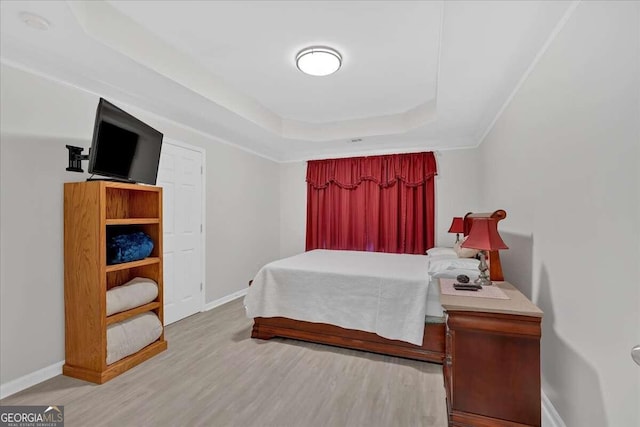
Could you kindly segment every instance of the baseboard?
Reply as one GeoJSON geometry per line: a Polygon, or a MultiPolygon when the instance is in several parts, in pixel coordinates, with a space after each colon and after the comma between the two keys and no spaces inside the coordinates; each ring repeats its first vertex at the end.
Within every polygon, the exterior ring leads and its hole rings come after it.
{"type": "MultiPolygon", "coordinates": [[[[65,361],[61,361],[16,379],[0,385],[0,399],[3,399],[37,384],[62,374],[62,367],[65,361]]],[[[543,391],[541,392],[542,404],[542,427],[566,427],[566,425],[549,399],[543,391]]],[[[248,294],[248,288],[236,292],[211,302],[206,305],[203,311],[207,311],[248,294]]]]}
{"type": "Polygon", "coordinates": [[[62,361],[28,374],[16,379],[0,385],[0,399],[3,399],[37,384],[62,374],[62,367],[65,361],[62,361]]]}
{"type": "Polygon", "coordinates": [[[241,290],[208,303],[204,307],[203,311],[208,311],[219,306],[236,299],[242,297],[246,295],[248,291],[248,287],[241,290]]]}
{"type": "MultiPolygon", "coordinates": [[[[49,366],[28,374],[16,379],[0,385],[0,399],[3,399],[28,388],[54,377],[62,374],[62,367],[65,361],[61,361],[49,366]]],[[[248,294],[248,288],[246,288],[206,304],[203,311],[207,311],[248,294]]]]}
{"type": "Polygon", "coordinates": [[[542,427],[566,427],[566,425],[549,399],[542,390],[542,427]]]}

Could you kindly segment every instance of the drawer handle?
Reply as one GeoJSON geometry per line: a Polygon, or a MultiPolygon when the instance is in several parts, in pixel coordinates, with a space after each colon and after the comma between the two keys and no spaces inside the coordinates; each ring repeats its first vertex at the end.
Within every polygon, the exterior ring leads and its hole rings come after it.
{"type": "Polygon", "coordinates": [[[445,363],[448,367],[452,366],[452,357],[451,355],[447,355],[445,359],[445,363]]]}

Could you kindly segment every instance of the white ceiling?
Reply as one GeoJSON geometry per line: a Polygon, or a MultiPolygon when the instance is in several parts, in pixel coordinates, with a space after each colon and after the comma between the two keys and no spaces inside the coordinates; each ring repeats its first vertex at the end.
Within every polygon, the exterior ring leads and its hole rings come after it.
{"type": "Polygon", "coordinates": [[[253,97],[264,106],[284,118],[319,123],[401,113],[435,98],[442,3],[438,2],[384,2],[380,3],[324,2],[201,2],[157,1],[151,14],[148,1],[111,2],[112,5],[167,43],[185,52],[236,90],[253,97]],[[306,76],[296,68],[293,59],[301,49],[317,45],[326,45],[336,48],[344,57],[341,72],[325,78],[306,76]]]}
{"type": "Polygon", "coordinates": [[[124,2],[1,1],[0,5],[0,58],[2,62],[36,71],[124,103],[132,104],[228,141],[275,160],[284,161],[344,155],[475,146],[567,12],[570,2],[524,2],[486,1],[426,2],[411,1],[331,2],[257,1],[245,2],[131,1],[124,2]],[[309,77],[296,70],[293,57],[302,48],[313,45],[327,45],[339,50],[345,59],[338,73],[327,77],[309,77]],[[20,10],[40,14],[54,25],[46,32],[26,27],[18,17],[20,10]],[[363,138],[362,143],[347,142],[353,138],[363,138]]]}

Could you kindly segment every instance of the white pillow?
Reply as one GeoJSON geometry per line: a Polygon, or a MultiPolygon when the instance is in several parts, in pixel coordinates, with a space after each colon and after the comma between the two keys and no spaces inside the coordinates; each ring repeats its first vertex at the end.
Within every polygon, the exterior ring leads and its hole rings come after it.
{"type": "Polygon", "coordinates": [[[480,272],[477,268],[475,269],[464,269],[456,268],[454,269],[448,269],[431,275],[431,278],[444,278],[455,279],[459,275],[463,274],[469,277],[472,282],[479,277],[480,272]]]}
{"type": "Polygon", "coordinates": [[[446,253],[446,254],[433,255],[429,255],[425,258],[427,258],[427,266],[429,267],[431,263],[431,262],[435,262],[440,260],[457,259],[457,254],[453,253],[453,254],[446,253]]]}
{"type": "Polygon", "coordinates": [[[430,256],[445,255],[449,255],[456,256],[456,252],[453,248],[445,247],[433,247],[435,248],[428,249],[426,253],[430,256]]]}
{"type": "Polygon", "coordinates": [[[429,255],[427,257],[428,262],[432,261],[443,260],[450,259],[454,259],[458,258],[457,254],[453,253],[454,254],[429,255]]]}
{"type": "Polygon", "coordinates": [[[430,259],[428,270],[428,273],[433,276],[446,270],[463,269],[471,270],[478,269],[479,260],[472,258],[443,258],[439,257],[435,259],[430,259]]]}
{"type": "Polygon", "coordinates": [[[468,236],[462,240],[454,245],[454,250],[458,257],[461,258],[472,258],[476,256],[479,252],[480,251],[476,249],[464,248],[461,247],[462,243],[466,240],[468,236]]]}

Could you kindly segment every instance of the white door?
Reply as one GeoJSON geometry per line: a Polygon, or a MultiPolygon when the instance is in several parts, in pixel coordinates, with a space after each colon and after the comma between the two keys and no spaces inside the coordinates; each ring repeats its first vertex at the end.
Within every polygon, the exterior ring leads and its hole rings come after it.
{"type": "Polygon", "coordinates": [[[157,185],[163,187],[163,225],[164,289],[164,321],[166,325],[201,311],[203,300],[203,285],[202,209],[203,205],[202,192],[202,175],[203,153],[194,149],[190,149],[183,145],[165,140],[163,143],[157,181],[157,185]]]}

